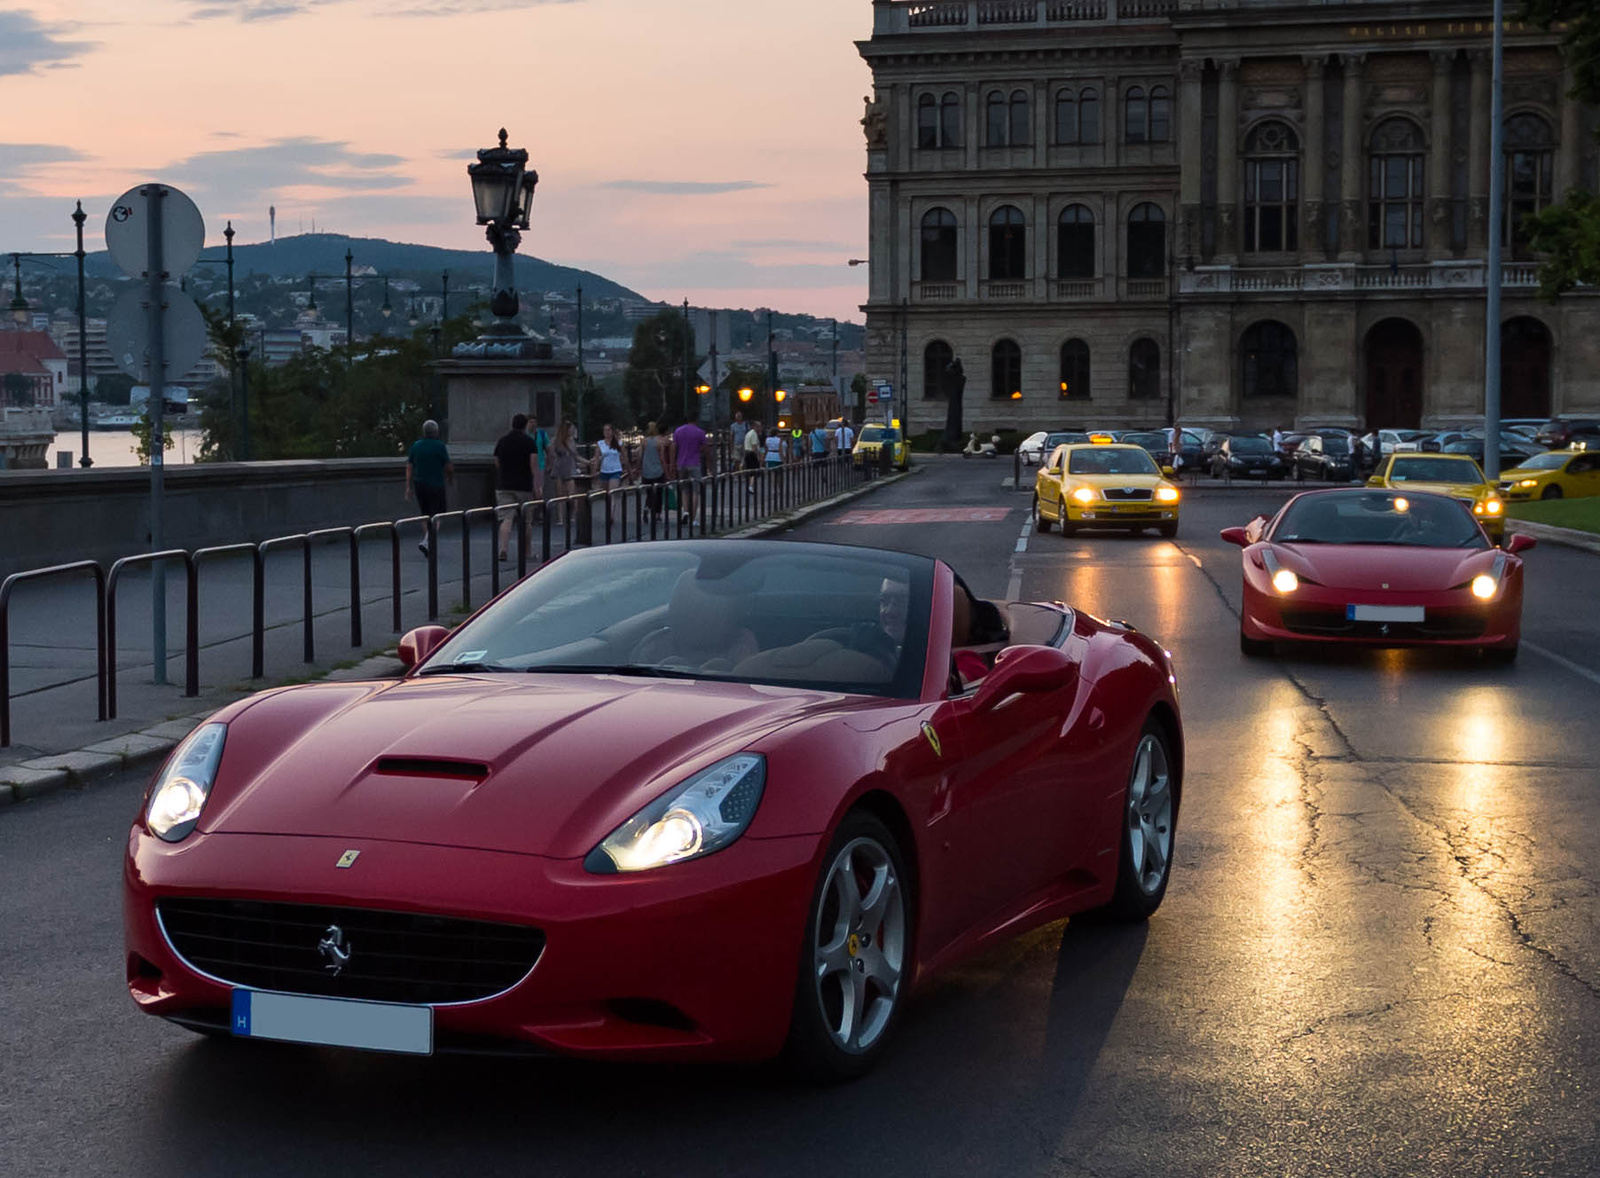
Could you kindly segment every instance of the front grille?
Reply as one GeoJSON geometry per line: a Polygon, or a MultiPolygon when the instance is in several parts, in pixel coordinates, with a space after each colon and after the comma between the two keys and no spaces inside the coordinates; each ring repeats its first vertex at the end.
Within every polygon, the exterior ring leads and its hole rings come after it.
{"type": "Polygon", "coordinates": [[[1105,499],[1113,501],[1149,501],[1153,499],[1153,490],[1146,488],[1105,488],[1103,494],[1105,499]]]}
{"type": "Polygon", "coordinates": [[[544,948],[545,936],[539,929],[444,917],[354,908],[215,899],[162,899],[157,902],[158,917],[175,951],[191,967],[232,985],[289,993],[414,1004],[444,1004],[482,1000],[512,988],[530,972],[544,948]],[[335,955],[318,948],[338,928],[340,945],[350,956],[337,975],[328,967],[335,955]]]}
{"type": "Polygon", "coordinates": [[[1306,610],[1285,610],[1282,614],[1283,625],[1288,630],[1310,636],[1356,638],[1396,642],[1478,638],[1484,634],[1487,619],[1471,614],[1442,614],[1428,617],[1423,623],[1356,621],[1347,619],[1342,612],[1306,610]]]}

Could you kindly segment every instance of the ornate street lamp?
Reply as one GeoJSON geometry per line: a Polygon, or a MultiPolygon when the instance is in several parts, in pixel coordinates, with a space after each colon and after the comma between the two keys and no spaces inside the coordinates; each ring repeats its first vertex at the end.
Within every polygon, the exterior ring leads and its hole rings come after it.
{"type": "Polygon", "coordinates": [[[489,307],[498,321],[487,329],[487,336],[524,337],[522,330],[514,321],[520,309],[514,273],[514,256],[521,243],[521,232],[530,226],[529,216],[538,179],[537,172],[527,169],[528,151],[507,148],[507,131],[502,128],[499,134],[499,147],[478,150],[478,162],[468,166],[479,225],[486,226],[486,236],[495,254],[494,291],[489,307]]]}

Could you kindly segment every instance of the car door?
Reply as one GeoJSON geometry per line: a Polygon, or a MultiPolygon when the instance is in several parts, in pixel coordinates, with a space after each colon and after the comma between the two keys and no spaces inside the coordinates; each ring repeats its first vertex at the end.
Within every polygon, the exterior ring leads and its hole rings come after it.
{"type": "Polygon", "coordinates": [[[1036,480],[1037,494],[1041,507],[1048,505],[1048,514],[1053,518],[1061,518],[1060,504],[1061,496],[1061,479],[1064,462],[1064,448],[1058,446],[1052,454],[1046,459],[1036,480]]]}
{"type": "Polygon", "coordinates": [[[1566,495],[1575,497],[1600,495],[1600,454],[1584,454],[1573,459],[1568,463],[1565,473],[1566,477],[1561,480],[1565,484],[1564,491],[1566,495]]]}

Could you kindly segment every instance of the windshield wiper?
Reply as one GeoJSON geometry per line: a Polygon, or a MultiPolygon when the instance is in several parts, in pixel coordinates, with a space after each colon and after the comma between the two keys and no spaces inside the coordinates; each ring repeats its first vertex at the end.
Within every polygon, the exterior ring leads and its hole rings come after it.
{"type": "Polygon", "coordinates": [[[718,677],[691,670],[642,664],[586,665],[582,664],[552,664],[527,667],[526,673],[579,674],[610,675],[690,680],[697,680],[718,677]]]}
{"type": "Polygon", "coordinates": [[[489,662],[464,662],[429,668],[418,673],[418,677],[454,674],[473,674],[500,673],[509,674],[520,673],[522,669],[489,662]]]}

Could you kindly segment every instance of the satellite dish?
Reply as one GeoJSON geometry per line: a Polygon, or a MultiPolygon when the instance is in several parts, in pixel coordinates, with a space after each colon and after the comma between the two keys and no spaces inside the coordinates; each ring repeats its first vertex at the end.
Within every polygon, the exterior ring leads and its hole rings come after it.
{"type": "Polygon", "coordinates": [[[169,275],[182,275],[193,266],[204,246],[205,232],[203,218],[198,208],[188,196],[169,185],[145,184],[131,189],[113,203],[107,217],[105,237],[111,258],[124,275],[135,278],[145,275],[148,265],[149,193],[159,188],[167,194],[160,199],[162,222],[163,269],[169,275]]]}
{"type": "MultiPolygon", "coordinates": [[[[177,381],[189,373],[205,354],[209,339],[204,318],[195,303],[173,282],[162,285],[166,309],[162,316],[165,368],[164,381],[177,381]]],[[[106,344],[114,360],[123,371],[140,383],[151,381],[148,362],[150,340],[148,291],[142,287],[131,287],[120,295],[107,321],[106,344]]]]}

